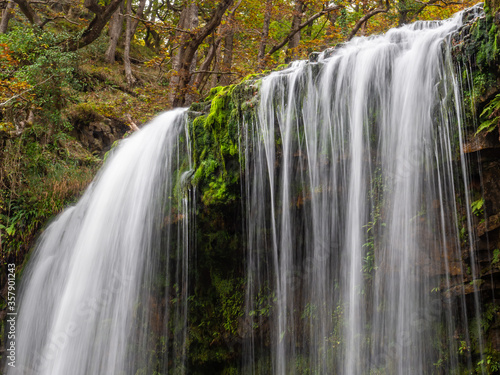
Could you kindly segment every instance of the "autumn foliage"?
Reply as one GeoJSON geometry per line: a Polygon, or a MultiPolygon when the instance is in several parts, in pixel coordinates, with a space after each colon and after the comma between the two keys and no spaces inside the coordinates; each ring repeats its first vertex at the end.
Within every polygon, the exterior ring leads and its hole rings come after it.
{"type": "MultiPolygon", "coordinates": [[[[357,36],[363,36],[384,32],[390,28],[418,20],[440,19],[447,18],[457,11],[473,3],[467,0],[459,2],[406,0],[395,2],[391,0],[376,0],[327,2],[318,0],[206,0],[202,1],[174,0],[163,2],[156,0],[115,0],[105,4],[92,0],[78,1],[74,0],[48,3],[23,0],[15,0],[15,9],[5,9],[1,15],[4,24],[13,16],[16,26],[20,23],[44,30],[64,30],[69,35],[62,45],[68,50],[75,50],[93,43],[99,39],[116,40],[117,53],[126,52],[117,58],[124,61],[128,85],[134,86],[141,85],[139,77],[135,77],[131,66],[137,65],[155,69],[162,85],[168,87],[170,105],[185,105],[205,95],[212,87],[236,82],[247,74],[270,69],[294,59],[306,58],[309,53],[331,47],[357,36]],[[137,55],[131,59],[129,50],[134,50],[134,46],[147,48],[152,52],[145,56],[137,55]]],[[[23,89],[21,82],[9,82],[12,95],[23,89]]],[[[2,54],[9,55],[8,46],[3,45],[2,54]]],[[[114,55],[107,60],[116,60],[114,55]]]]}

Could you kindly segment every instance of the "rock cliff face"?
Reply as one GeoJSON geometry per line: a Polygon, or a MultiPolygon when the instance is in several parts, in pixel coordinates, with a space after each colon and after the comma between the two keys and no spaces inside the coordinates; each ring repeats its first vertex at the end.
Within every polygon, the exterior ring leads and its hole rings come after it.
{"type": "Polygon", "coordinates": [[[473,233],[464,233],[462,245],[463,262],[466,267],[470,267],[471,251],[475,254],[478,264],[480,278],[474,281],[469,277],[463,286],[457,286],[455,290],[461,290],[472,303],[474,286],[478,288],[483,310],[483,320],[487,321],[487,346],[497,352],[500,351],[500,313],[498,301],[500,293],[500,136],[499,118],[500,79],[500,61],[498,48],[500,12],[498,2],[491,1],[485,4],[486,16],[474,20],[453,37],[453,52],[458,69],[462,71],[466,134],[462,151],[468,156],[470,169],[471,206],[473,222],[473,233]]]}
{"type": "Polygon", "coordinates": [[[82,145],[84,147],[93,153],[102,155],[104,152],[108,151],[114,142],[122,138],[125,133],[131,129],[124,121],[115,118],[103,116],[91,111],[81,111],[81,112],[73,114],[70,119],[73,126],[73,135],[82,145]]]}

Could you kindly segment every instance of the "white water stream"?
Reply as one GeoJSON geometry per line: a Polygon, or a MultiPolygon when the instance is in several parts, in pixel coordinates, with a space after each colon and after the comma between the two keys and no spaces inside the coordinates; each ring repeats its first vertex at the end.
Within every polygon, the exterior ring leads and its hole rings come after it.
{"type": "MultiPolygon", "coordinates": [[[[391,30],[385,35],[356,39],[336,50],[320,56],[318,63],[297,62],[284,71],[274,73],[263,79],[257,121],[247,124],[249,147],[254,146],[254,156],[246,165],[248,227],[247,292],[247,314],[257,328],[268,319],[272,321],[270,334],[256,329],[245,345],[245,370],[250,373],[291,374],[413,374],[450,373],[458,368],[458,351],[454,321],[467,321],[464,302],[442,303],[439,290],[450,286],[450,278],[463,281],[459,232],[463,223],[458,221],[455,202],[459,190],[467,192],[465,163],[461,164],[459,142],[462,125],[460,87],[451,64],[449,36],[462,25],[461,14],[443,22],[421,22],[391,30]],[[272,296],[263,303],[262,296],[266,292],[272,296]],[[262,308],[266,304],[272,305],[269,311],[262,308]],[[270,349],[263,343],[271,339],[270,349]]],[[[468,330],[460,335],[468,342],[468,330]]]]}
{"type": "MultiPolygon", "coordinates": [[[[179,254],[174,278],[181,289],[187,289],[188,244],[185,240],[189,225],[183,198],[173,198],[174,183],[181,178],[173,173],[181,167],[179,153],[185,154],[186,145],[178,140],[185,130],[184,110],[177,110],[161,115],[145,128],[124,141],[113,152],[103,169],[76,206],[69,208],[45,230],[27,269],[23,275],[24,284],[17,327],[17,368],[8,368],[7,374],[85,375],[134,374],[138,366],[156,370],[147,364],[147,349],[152,345],[149,341],[155,329],[152,322],[152,300],[166,292],[156,285],[158,275],[168,274],[169,270],[158,268],[160,256],[169,258],[171,253],[179,254]],[[182,216],[178,234],[164,221],[170,211],[179,211],[182,216]],[[170,245],[178,240],[178,249],[170,245]]],[[[176,318],[184,324],[187,312],[185,304],[180,303],[176,318]]],[[[186,333],[184,328],[177,336],[182,346],[186,333]]],[[[183,361],[182,354],[171,351],[170,356],[177,356],[176,361],[183,361]]]]}

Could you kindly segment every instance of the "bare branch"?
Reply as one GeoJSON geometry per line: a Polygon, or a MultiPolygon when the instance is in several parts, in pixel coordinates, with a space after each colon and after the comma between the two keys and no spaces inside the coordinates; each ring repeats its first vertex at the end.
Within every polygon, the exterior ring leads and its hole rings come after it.
{"type": "Polygon", "coordinates": [[[184,92],[188,84],[191,77],[190,68],[191,65],[196,52],[199,46],[220,24],[226,10],[233,4],[233,0],[221,0],[212,13],[209,21],[200,29],[198,29],[194,36],[183,46],[184,50],[183,57],[178,70],[180,79],[179,82],[175,88],[176,94],[172,104],[175,106],[179,106],[184,104],[184,92]]]}
{"type": "MultiPolygon", "coordinates": [[[[95,14],[94,18],[85,30],[79,40],[68,40],[67,50],[74,51],[80,48],[87,46],[100,36],[102,31],[123,0],[111,0],[107,6],[101,6],[97,4],[97,0],[85,0],[85,6],[92,11],[100,9],[95,14]]],[[[22,1],[24,0],[17,0],[22,1]]]]}
{"type": "Polygon", "coordinates": [[[289,42],[295,34],[322,16],[339,9],[344,6],[339,5],[335,5],[330,7],[324,8],[322,11],[318,12],[310,17],[305,21],[299,25],[296,29],[291,30],[289,34],[285,37],[283,41],[277,45],[273,46],[267,53],[266,55],[271,55],[275,52],[279,50],[289,42]]]}
{"type": "Polygon", "coordinates": [[[59,2],[55,1],[47,1],[35,0],[31,0],[30,3],[31,4],[42,4],[47,5],[52,4],[56,4],[59,2]]]}
{"type": "Polygon", "coordinates": [[[42,28],[48,23],[54,21],[58,19],[64,19],[68,22],[72,24],[81,26],[81,24],[71,20],[66,17],[67,16],[61,15],[59,15],[52,18],[46,18],[42,23],[40,26],[42,28]]]}
{"type": "Polygon", "coordinates": [[[418,0],[414,0],[418,3],[423,5],[412,15],[411,19],[415,19],[426,7],[431,6],[442,8],[444,8],[451,5],[459,5],[462,3],[452,1],[436,0],[431,0],[427,2],[425,2],[418,0]],[[436,3],[440,2],[444,4],[444,5],[436,3]]]}
{"type": "Polygon", "coordinates": [[[191,72],[191,74],[226,74],[230,75],[239,74],[235,72],[230,72],[212,71],[204,70],[201,70],[197,71],[191,72]]]}
{"type": "Polygon", "coordinates": [[[98,4],[97,0],[84,0],[84,6],[95,14],[97,15],[103,11],[103,7],[98,4]]]}
{"type": "Polygon", "coordinates": [[[390,5],[389,0],[386,0],[386,4],[385,8],[376,8],[370,11],[366,14],[360,19],[357,22],[351,32],[347,38],[347,40],[351,40],[356,34],[363,25],[364,24],[371,18],[376,15],[380,13],[385,13],[389,11],[390,7],[390,5]]]}
{"type": "MultiPolygon", "coordinates": [[[[168,30],[176,31],[188,34],[192,36],[196,35],[195,34],[194,30],[188,30],[180,28],[167,26],[165,25],[160,25],[156,24],[156,26],[163,29],[168,30]]],[[[142,23],[147,26],[151,26],[155,23],[147,19],[130,14],[125,14],[124,17],[129,17],[137,20],[142,22],[142,23]]]]}
{"type": "MultiPolygon", "coordinates": [[[[166,0],[166,4],[167,8],[176,12],[180,12],[182,11],[182,7],[176,7],[171,3],[169,2],[171,1],[166,0]]],[[[165,5],[165,3],[161,3],[164,5],[165,5]]]]}
{"type": "Polygon", "coordinates": [[[433,0],[426,2],[421,1],[419,0],[415,0],[416,2],[425,6],[430,6],[445,7],[451,5],[463,5],[462,3],[458,2],[451,1],[437,0],[433,0]],[[444,4],[444,5],[439,4],[435,4],[439,2],[440,2],[444,4]]]}
{"type": "Polygon", "coordinates": [[[0,103],[0,107],[3,107],[7,105],[8,103],[17,98],[32,90],[36,87],[46,82],[55,76],[52,75],[45,80],[39,83],[20,93],[8,99],[2,103],[0,103]]]}
{"type": "Polygon", "coordinates": [[[234,17],[235,14],[240,5],[241,5],[242,1],[243,0],[239,0],[235,5],[231,11],[230,12],[230,17],[234,17]]]}
{"type": "Polygon", "coordinates": [[[42,22],[39,16],[38,15],[27,0],[14,0],[18,5],[20,9],[32,25],[36,25],[40,27],[42,27],[42,22]]]}
{"type": "MultiPolygon", "coordinates": [[[[222,17],[227,9],[233,2],[233,0],[222,0],[212,14],[210,19],[204,27],[199,30],[196,34],[196,36],[193,41],[191,41],[192,46],[197,46],[202,43],[205,38],[220,24],[222,17]]],[[[194,56],[194,50],[193,53],[194,56]]]]}
{"type": "Polygon", "coordinates": [[[129,121],[129,127],[131,128],[132,132],[135,132],[140,130],[136,123],[133,120],[130,114],[127,114],[127,118],[129,121]]]}

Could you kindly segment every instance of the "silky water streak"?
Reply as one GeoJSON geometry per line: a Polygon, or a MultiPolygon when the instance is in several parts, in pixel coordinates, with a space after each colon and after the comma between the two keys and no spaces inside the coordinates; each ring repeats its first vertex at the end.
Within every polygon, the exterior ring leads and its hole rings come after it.
{"type": "Polygon", "coordinates": [[[123,141],[111,154],[103,169],[77,204],[67,209],[45,230],[23,275],[24,282],[18,323],[17,356],[18,367],[7,369],[7,374],[87,375],[134,374],[141,370],[149,374],[161,367],[176,366],[181,372],[185,357],[187,298],[188,237],[189,217],[187,199],[175,192],[175,185],[182,183],[183,172],[190,169],[185,110],[176,110],[161,115],[150,124],[123,141]],[[168,336],[164,331],[166,323],[154,324],[159,315],[163,322],[180,320],[181,324],[163,358],[149,358],[149,348],[163,336],[168,336]],[[175,311],[161,313],[161,298],[173,292],[167,288],[175,283],[179,302],[175,311]]]}
{"type": "MultiPolygon", "coordinates": [[[[246,318],[253,329],[244,342],[244,372],[250,374],[394,374],[403,375],[449,373],[458,369],[458,337],[468,343],[467,310],[463,298],[443,302],[439,290],[450,288],[452,281],[463,285],[465,271],[462,267],[456,198],[459,193],[468,191],[465,163],[460,164],[461,117],[460,90],[451,60],[449,36],[462,25],[463,13],[439,22],[421,22],[391,30],[384,35],[354,40],[319,56],[317,62],[296,62],[283,71],[275,72],[262,80],[258,112],[255,120],[246,122],[247,147],[252,149],[253,157],[246,157],[247,231],[248,240],[246,318]],[[466,329],[457,332],[457,321],[466,329]]],[[[474,16],[482,11],[479,7],[468,12],[474,16]]],[[[478,304],[470,309],[477,314],[478,304]]]]}

